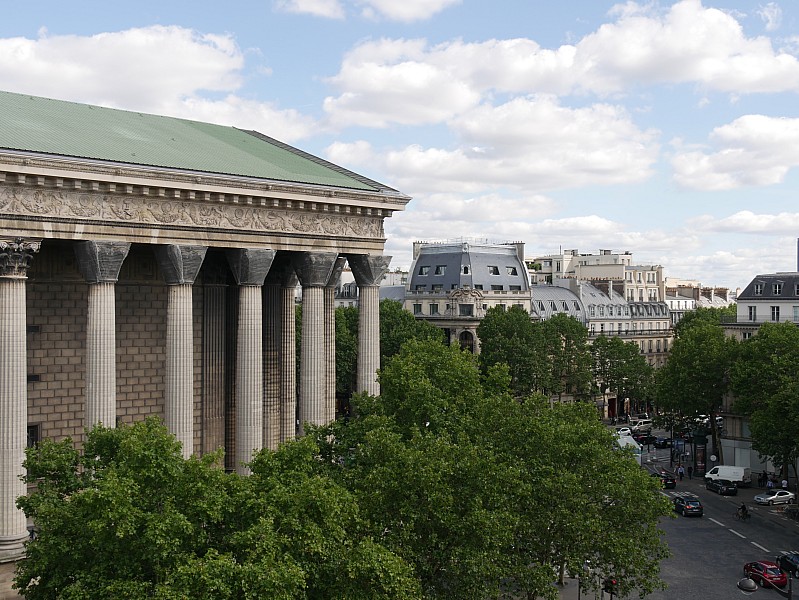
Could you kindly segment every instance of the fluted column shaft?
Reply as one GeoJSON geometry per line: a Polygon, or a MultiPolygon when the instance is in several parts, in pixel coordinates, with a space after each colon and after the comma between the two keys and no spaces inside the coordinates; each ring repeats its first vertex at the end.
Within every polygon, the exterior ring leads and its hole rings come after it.
{"type": "Polygon", "coordinates": [[[27,439],[27,368],[26,325],[26,271],[34,252],[39,250],[39,243],[25,242],[19,239],[14,242],[0,242],[0,560],[16,558],[22,555],[27,537],[26,520],[24,513],[16,507],[16,499],[26,494],[26,486],[21,479],[24,474],[23,464],[27,439]]]}
{"type": "Polygon", "coordinates": [[[168,285],[166,357],[165,424],[168,429],[182,445],[183,456],[188,457],[192,454],[194,441],[193,428],[193,337],[192,284],[168,285]]]}
{"type": "Polygon", "coordinates": [[[263,402],[262,355],[262,311],[261,288],[256,286],[241,286],[239,292],[239,305],[236,382],[236,458],[237,472],[249,474],[249,468],[243,466],[251,461],[255,451],[263,448],[263,402]]]}
{"type": "Polygon", "coordinates": [[[391,256],[349,255],[348,260],[359,289],[359,309],[358,358],[356,381],[356,390],[376,396],[380,394],[379,384],[377,380],[377,371],[380,365],[379,284],[387,271],[391,256]]]}
{"type": "Polygon", "coordinates": [[[266,283],[263,288],[263,371],[264,375],[263,430],[263,441],[264,447],[273,450],[277,449],[281,439],[281,399],[280,370],[281,328],[280,324],[281,312],[281,286],[276,283],[266,283]]]}
{"type": "Polygon", "coordinates": [[[87,318],[85,427],[90,428],[98,424],[112,428],[116,426],[116,365],[115,320],[115,286],[122,264],[128,253],[131,244],[123,242],[100,242],[87,241],[76,244],[75,249],[79,269],[89,284],[87,318]]]}
{"type": "Polygon", "coordinates": [[[297,367],[296,344],[296,304],[295,299],[296,277],[293,285],[286,285],[281,288],[281,359],[280,369],[281,425],[280,436],[281,442],[295,439],[297,431],[297,367]]]}
{"type": "Polygon", "coordinates": [[[99,282],[89,285],[87,324],[86,371],[86,394],[85,423],[88,429],[98,423],[111,428],[116,426],[116,369],[115,316],[115,282],[99,282]]]}
{"type": "Polygon", "coordinates": [[[263,448],[263,328],[262,287],[275,255],[275,251],[259,249],[228,250],[228,261],[239,285],[239,310],[237,332],[235,435],[235,457],[236,473],[247,474],[251,472],[248,465],[257,451],[263,448]]]}
{"type": "Polygon", "coordinates": [[[380,335],[379,312],[379,286],[371,285],[359,287],[359,303],[358,356],[356,390],[375,396],[380,395],[380,388],[376,375],[380,365],[380,335]]]}
{"type": "Polygon", "coordinates": [[[156,248],[156,256],[168,289],[165,385],[165,425],[181,444],[183,456],[187,458],[193,453],[194,435],[193,308],[193,284],[208,248],[195,246],[164,245],[156,248]]]}
{"type": "Polygon", "coordinates": [[[338,257],[337,253],[302,253],[298,258],[296,264],[296,272],[302,285],[302,328],[300,366],[300,387],[299,408],[300,434],[304,433],[305,424],[323,425],[330,421],[327,414],[329,403],[327,399],[328,393],[325,342],[324,288],[330,280],[336,266],[338,257]]]}
{"type": "Polygon", "coordinates": [[[326,388],[325,395],[325,409],[323,422],[330,422],[335,420],[336,396],[336,370],[335,325],[335,286],[328,285],[324,287],[323,296],[324,349],[325,358],[324,363],[326,368],[325,375],[326,388]]]}

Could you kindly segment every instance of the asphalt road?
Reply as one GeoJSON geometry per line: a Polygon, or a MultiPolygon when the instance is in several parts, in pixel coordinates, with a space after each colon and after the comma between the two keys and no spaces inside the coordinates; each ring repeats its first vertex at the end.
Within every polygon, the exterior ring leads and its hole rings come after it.
{"type": "MultiPolygon", "coordinates": [[[[668,585],[668,589],[645,596],[649,600],[729,600],[745,596],[735,586],[743,576],[743,566],[746,562],[763,559],[772,560],[782,551],[799,550],[799,523],[784,516],[779,507],[757,506],[752,499],[760,491],[757,487],[740,489],[738,496],[723,497],[705,489],[704,482],[700,477],[690,480],[686,477],[672,490],[662,490],[667,497],[672,498],[677,495],[692,494],[699,497],[705,508],[703,517],[683,517],[674,512],[674,517],[661,519],[661,528],[673,556],[661,562],[661,577],[668,585]],[[754,516],[747,522],[740,522],[732,518],[736,508],[744,500],[754,516]]],[[[648,456],[652,461],[648,463],[644,455],[644,468],[652,469],[661,465],[670,471],[668,450],[653,450],[648,456]]],[[[752,600],[776,600],[782,597],[776,590],[761,589],[753,595],[752,600]]],[[[570,584],[560,592],[562,600],[573,600],[577,598],[576,585],[570,584]]],[[[799,600],[799,579],[795,583],[795,598],[799,600]]],[[[595,600],[594,595],[582,594],[582,600],[595,600]]]]}

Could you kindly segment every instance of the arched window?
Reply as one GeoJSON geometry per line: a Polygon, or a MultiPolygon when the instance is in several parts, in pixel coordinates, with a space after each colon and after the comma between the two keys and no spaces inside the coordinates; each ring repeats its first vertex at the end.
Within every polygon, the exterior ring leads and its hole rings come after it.
{"type": "Polygon", "coordinates": [[[474,353],[474,338],[473,334],[469,331],[462,331],[459,337],[459,341],[461,349],[467,350],[472,353],[474,353]]]}

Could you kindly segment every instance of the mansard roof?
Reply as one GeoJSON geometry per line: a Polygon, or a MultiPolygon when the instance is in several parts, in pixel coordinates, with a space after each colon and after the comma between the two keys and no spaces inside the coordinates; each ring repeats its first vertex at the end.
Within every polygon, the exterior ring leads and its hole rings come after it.
{"type": "Polygon", "coordinates": [[[307,185],[316,185],[370,193],[402,195],[395,190],[257,132],[208,123],[89,105],[0,91],[0,149],[58,157],[66,157],[176,170],[254,178],[307,185]]]}
{"type": "Polygon", "coordinates": [[[737,297],[738,301],[743,300],[749,301],[758,300],[788,300],[795,301],[799,290],[799,272],[780,272],[769,274],[761,274],[756,276],[737,297]],[[779,293],[775,293],[775,284],[781,284],[779,287],[779,293]]]}

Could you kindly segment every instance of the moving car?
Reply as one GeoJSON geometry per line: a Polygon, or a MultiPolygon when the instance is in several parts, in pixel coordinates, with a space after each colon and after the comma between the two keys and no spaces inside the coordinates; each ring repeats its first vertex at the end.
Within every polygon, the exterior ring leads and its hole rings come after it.
{"type": "Polygon", "coordinates": [[[642,419],[637,422],[633,425],[632,430],[635,433],[651,433],[653,425],[652,420],[648,419],[642,419]]]}
{"type": "Polygon", "coordinates": [[[754,562],[746,563],[743,570],[745,575],[764,587],[775,586],[782,587],[787,584],[787,575],[779,568],[777,564],[771,561],[756,561],[754,562]]]}
{"type": "Polygon", "coordinates": [[[690,516],[692,515],[702,517],[703,515],[703,506],[697,496],[678,496],[673,499],[674,506],[674,510],[684,516],[690,516]]]}
{"type": "Polygon", "coordinates": [[[648,445],[653,443],[657,439],[649,433],[633,433],[632,437],[641,445],[648,445]]]}
{"type": "Polygon", "coordinates": [[[661,437],[657,437],[653,443],[655,448],[671,448],[674,444],[674,440],[671,438],[661,437]]]}
{"type": "Polygon", "coordinates": [[[676,488],[676,479],[674,475],[665,471],[657,471],[650,474],[654,477],[660,477],[661,483],[661,488],[672,489],[676,488]]]}
{"type": "Polygon", "coordinates": [[[626,436],[632,436],[632,430],[628,427],[618,427],[616,431],[617,435],[621,436],[619,437],[626,436]]]}
{"type": "Polygon", "coordinates": [[[737,495],[738,491],[737,485],[732,481],[725,479],[706,480],[706,489],[717,493],[720,495],[737,495]]]}
{"type": "Polygon", "coordinates": [[[769,505],[780,504],[791,504],[795,502],[795,494],[789,491],[780,489],[772,489],[774,490],[769,490],[756,495],[754,499],[757,504],[769,505]]]}
{"type": "Polygon", "coordinates": [[[790,572],[795,578],[799,573],[799,552],[795,552],[786,552],[776,557],[776,563],[780,569],[786,572],[790,572]]]}

